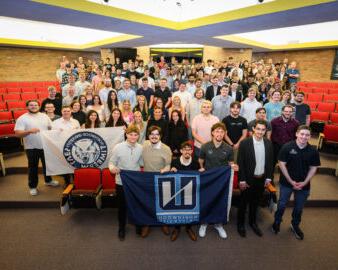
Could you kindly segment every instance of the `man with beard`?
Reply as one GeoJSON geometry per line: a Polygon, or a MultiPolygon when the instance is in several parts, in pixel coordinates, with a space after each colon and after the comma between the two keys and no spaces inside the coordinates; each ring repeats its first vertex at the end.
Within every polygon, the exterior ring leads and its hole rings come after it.
{"type": "Polygon", "coordinates": [[[294,103],[290,104],[293,106],[294,106],[295,112],[295,119],[298,120],[299,124],[301,125],[305,125],[309,126],[310,124],[310,117],[311,111],[309,105],[308,105],[303,102],[304,100],[304,96],[305,96],[304,92],[296,92],[295,94],[294,103]]]}
{"type": "MultiPolygon", "coordinates": [[[[202,145],[199,158],[200,170],[201,172],[215,168],[227,165],[233,165],[234,156],[232,148],[223,141],[224,136],[226,132],[226,126],[222,123],[217,123],[212,126],[211,130],[212,140],[202,145]]],[[[214,224],[214,227],[217,231],[222,239],[227,238],[227,235],[222,225],[223,224],[214,224]]],[[[208,224],[201,224],[199,231],[199,237],[205,237],[208,224]]]]}
{"type": "Polygon", "coordinates": [[[38,189],[37,191],[38,181],[38,167],[40,158],[42,163],[43,169],[43,173],[45,180],[45,185],[50,186],[58,186],[60,182],[53,180],[50,176],[46,176],[46,168],[42,143],[40,135],[40,131],[48,130],[51,129],[52,123],[48,116],[46,114],[39,112],[39,105],[38,101],[34,100],[30,100],[26,102],[28,112],[19,117],[16,122],[15,129],[15,133],[18,137],[23,138],[24,148],[25,148],[28,161],[28,183],[31,195],[34,196],[38,195],[38,189]]]}
{"type": "MultiPolygon", "coordinates": [[[[142,155],[144,163],[144,172],[155,172],[164,173],[170,171],[172,158],[172,154],[171,150],[168,146],[161,142],[161,128],[157,126],[151,126],[147,131],[148,140],[144,142],[143,147],[142,155]]],[[[144,226],[142,229],[141,236],[144,238],[148,236],[149,232],[149,226],[144,226]]],[[[170,235],[169,226],[162,226],[162,230],[165,235],[170,235]]]]}

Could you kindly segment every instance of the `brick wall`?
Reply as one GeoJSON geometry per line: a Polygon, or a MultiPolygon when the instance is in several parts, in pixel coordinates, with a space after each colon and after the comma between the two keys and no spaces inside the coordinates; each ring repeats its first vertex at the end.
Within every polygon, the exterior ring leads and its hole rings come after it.
{"type": "Polygon", "coordinates": [[[257,53],[253,53],[253,59],[256,60],[262,59],[266,60],[270,58],[272,59],[274,63],[282,61],[284,58],[288,58],[289,62],[296,61],[301,74],[300,81],[330,81],[331,72],[335,54],[335,49],[322,49],[318,50],[308,50],[286,51],[273,52],[257,53]]]}
{"type": "Polygon", "coordinates": [[[0,57],[1,61],[0,74],[0,81],[45,81],[56,80],[55,72],[59,65],[62,56],[66,56],[70,60],[76,59],[80,56],[82,56],[86,62],[89,59],[100,59],[100,53],[96,52],[74,51],[44,49],[17,48],[13,47],[0,47],[0,57]]]}
{"type": "Polygon", "coordinates": [[[231,56],[233,57],[235,62],[243,61],[246,60],[251,61],[252,55],[252,49],[230,49],[219,47],[210,46],[206,46],[204,47],[203,56],[203,61],[205,62],[209,59],[211,59],[217,61],[222,61],[227,60],[231,56]]]}
{"type": "Polygon", "coordinates": [[[140,59],[144,60],[145,65],[146,64],[149,62],[150,54],[150,48],[147,46],[144,46],[140,47],[135,48],[137,49],[137,53],[140,57],[140,59]]]}

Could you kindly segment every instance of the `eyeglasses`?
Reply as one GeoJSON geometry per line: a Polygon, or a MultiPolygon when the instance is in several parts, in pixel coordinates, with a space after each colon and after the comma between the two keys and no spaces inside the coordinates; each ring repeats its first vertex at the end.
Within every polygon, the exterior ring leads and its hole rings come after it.
{"type": "Polygon", "coordinates": [[[158,133],[150,133],[150,136],[160,136],[160,134],[158,133]]]}

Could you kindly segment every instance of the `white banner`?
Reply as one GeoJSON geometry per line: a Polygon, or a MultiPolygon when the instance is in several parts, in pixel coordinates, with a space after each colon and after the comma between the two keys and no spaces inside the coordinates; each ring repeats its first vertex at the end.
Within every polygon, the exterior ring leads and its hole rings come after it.
{"type": "Polygon", "coordinates": [[[60,175],[73,173],[75,168],[85,168],[89,167],[106,168],[110,159],[113,147],[118,143],[124,141],[124,131],[123,127],[117,127],[113,128],[98,128],[92,129],[70,130],[60,131],[56,130],[44,131],[41,134],[46,164],[46,175],[60,175]]]}

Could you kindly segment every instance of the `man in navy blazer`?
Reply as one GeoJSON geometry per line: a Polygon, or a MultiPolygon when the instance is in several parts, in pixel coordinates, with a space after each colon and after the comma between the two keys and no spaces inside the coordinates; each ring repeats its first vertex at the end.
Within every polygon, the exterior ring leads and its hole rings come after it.
{"type": "Polygon", "coordinates": [[[221,86],[218,85],[218,78],[216,76],[211,79],[212,85],[208,86],[206,90],[205,98],[210,101],[213,100],[211,99],[217,95],[220,95],[220,92],[221,86]]]}
{"type": "Polygon", "coordinates": [[[267,129],[267,122],[264,120],[256,120],[256,121],[253,127],[253,136],[244,140],[240,143],[238,155],[238,164],[239,168],[238,177],[239,186],[241,191],[238,212],[237,228],[239,235],[246,238],[245,219],[246,206],[249,205],[249,224],[255,234],[261,237],[263,234],[256,222],[256,218],[259,202],[264,192],[265,186],[269,184],[272,181],[274,169],[273,156],[273,149],[271,141],[264,137],[267,129]]]}

